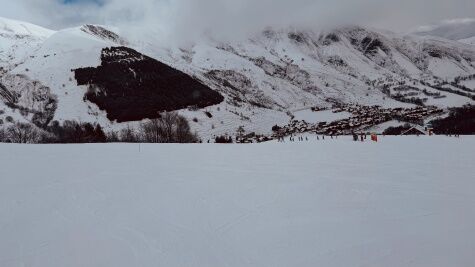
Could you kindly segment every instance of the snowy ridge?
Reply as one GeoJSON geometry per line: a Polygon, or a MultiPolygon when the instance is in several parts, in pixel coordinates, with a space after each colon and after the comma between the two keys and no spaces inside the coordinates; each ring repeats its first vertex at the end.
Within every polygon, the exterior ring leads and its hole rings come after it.
{"type": "MultiPolygon", "coordinates": [[[[402,83],[415,84],[419,89],[434,93],[438,93],[434,89],[423,85],[422,81],[434,83],[475,72],[475,50],[470,46],[447,40],[428,37],[407,36],[356,27],[348,27],[324,33],[307,31],[299,32],[292,29],[282,30],[269,29],[245,41],[231,42],[224,43],[212,40],[206,40],[185,49],[156,50],[144,48],[146,53],[173,64],[178,68],[199,74],[204,73],[204,78],[230,97],[225,108],[235,112],[234,106],[243,104],[244,108],[238,108],[236,112],[244,116],[235,116],[239,124],[246,125],[251,132],[257,130],[252,122],[258,116],[262,121],[262,113],[260,107],[284,112],[296,110],[311,106],[330,106],[328,99],[346,103],[357,103],[365,105],[380,105],[390,107],[402,106],[406,104],[389,99],[381,90],[384,86],[396,87],[402,83]],[[255,100],[260,100],[257,106],[255,100]]],[[[445,99],[431,97],[427,97],[427,104],[443,107],[458,106],[474,101],[469,98],[449,93],[444,93],[445,99]]],[[[212,125],[203,131],[212,131],[212,125]]],[[[215,120],[215,124],[221,121],[215,120]]]]}
{"type": "Polygon", "coordinates": [[[42,42],[55,32],[29,23],[28,23],[2,18],[0,16],[0,75],[23,62],[38,49],[42,42]]]}
{"type": "Polygon", "coordinates": [[[87,25],[55,32],[18,23],[10,23],[3,30],[9,34],[10,43],[2,42],[5,47],[0,54],[4,55],[6,51],[23,51],[23,53],[7,53],[14,60],[2,61],[5,66],[3,72],[13,75],[21,75],[48,88],[58,101],[54,119],[60,121],[71,119],[100,123],[108,128],[117,129],[128,125],[111,122],[105,113],[94,104],[83,100],[88,86],[78,86],[71,70],[99,66],[101,51],[105,48],[123,45],[136,50],[186,73],[225,96],[225,101],[218,105],[200,110],[180,110],[182,114],[192,120],[192,128],[205,138],[218,134],[234,133],[238,126],[244,126],[246,130],[269,134],[272,125],[288,123],[294,111],[316,106],[329,108],[334,102],[389,107],[404,107],[411,105],[394,99],[394,89],[405,84],[416,88],[409,95],[424,99],[426,105],[435,105],[443,108],[473,103],[471,92],[461,91],[457,88],[441,91],[433,86],[452,81],[457,77],[475,74],[475,46],[441,38],[394,34],[390,32],[352,26],[321,32],[291,28],[281,29],[269,28],[244,40],[219,41],[212,38],[205,38],[189,45],[178,47],[170,47],[157,42],[153,37],[143,34],[143,39],[131,38],[118,35],[116,30],[105,26],[87,25]],[[19,39],[11,39],[16,34],[31,34],[18,46],[19,39]],[[205,110],[212,114],[211,118],[204,114],[205,110]]]}
{"type": "Polygon", "coordinates": [[[421,27],[414,32],[415,34],[423,36],[435,36],[444,38],[452,40],[460,40],[469,38],[475,36],[475,19],[470,18],[461,19],[447,20],[434,25],[425,26],[421,27]]]}
{"type": "Polygon", "coordinates": [[[0,17],[0,34],[5,35],[31,36],[41,37],[46,38],[55,32],[54,31],[32,24],[25,22],[14,20],[9,19],[0,17]]]}
{"type": "Polygon", "coordinates": [[[98,37],[102,39],[108,40],[118,44],[119,45],[126,45],[127,43],[128,42],[115,33],[107,29],[102,26],[94,25],[85,25],[81,27],[82,31],[98,37]]]}
{"type": "Polygon", "coordinates": [[[468,44],[475,45],[475,37],[472,37],[470,38],[459,40],[460,42],[468,44]]]}

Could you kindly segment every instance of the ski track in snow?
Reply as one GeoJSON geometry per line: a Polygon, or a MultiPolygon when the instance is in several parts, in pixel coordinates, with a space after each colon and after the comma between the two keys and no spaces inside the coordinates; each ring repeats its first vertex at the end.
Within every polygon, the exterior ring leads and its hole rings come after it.
{"type": "Polygon", "coordinates": [[[475,245],[475,201],[473,167],[475,141],[473,137],[452,138],[444,137],[381,137],[380,143],[353,143],[348,136],[336,140],[317,141],[310,135],[310,142],[282,143],[273,142],[256,145],[140,145],[117,144],[99,145],[20,145],[0,144],[0,266],[294,266],[473,266],[475,245]]]}

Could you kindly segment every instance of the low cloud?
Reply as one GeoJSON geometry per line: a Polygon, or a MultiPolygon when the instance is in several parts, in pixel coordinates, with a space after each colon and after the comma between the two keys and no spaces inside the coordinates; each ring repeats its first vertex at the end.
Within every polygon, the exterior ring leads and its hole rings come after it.
{"type": "Polygon", "coordinates": [[[171,38],[187,36],[193,38],[207,32],[234,34],[238,35],[258,30],[268,26],[299,26],[317,28],[322,28],[340,24],[358,24],[398,31],[409,31],[420,25],[425,25],[447,19],[472,16],[475,9],[475,0],[434,0],[429,2],[424,0],[310,0],[156,0],[102,0],[99,5],[97,1],[77,0],[66,5],[63,0],[0,0],[0,15],[39,24],[52,29],[58,29],[88,23],[94,23],[133,28],[148,28],[171,38]]]}

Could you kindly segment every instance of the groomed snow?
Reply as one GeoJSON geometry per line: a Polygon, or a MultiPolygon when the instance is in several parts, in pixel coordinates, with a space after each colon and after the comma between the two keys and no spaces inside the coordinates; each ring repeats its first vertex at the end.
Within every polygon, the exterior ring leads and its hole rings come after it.
{"type": "Polygon", "coordinates": [[[69,266],[168,266],[431,266],[472,266],[475,261],[475,201],[474,156],[475,138],[421,137],[381,138],[380,143],[353,143],[349,137],[316,142],[311,135],[311,141],[296,143],[267,143],[259,145],[144,145],[32,145],[0,145],[0,266],[69,266]]]}

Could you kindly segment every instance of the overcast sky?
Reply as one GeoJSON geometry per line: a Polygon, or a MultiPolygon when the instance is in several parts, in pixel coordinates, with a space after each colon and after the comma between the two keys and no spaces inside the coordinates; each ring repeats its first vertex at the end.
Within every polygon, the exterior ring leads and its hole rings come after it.
{"type": "Polygon", "coordinates": [[[251,31],[269,25],[285,26],[290,25],[303,25],[311,27],[318,27],[352,23],[397,31],[406,32],[420,26],[434,23],[438,21],[449,19],[473,17],[475,8],[475,0],[338,0],[0,0],[0,16],[27,21],[53,29],[58,29],[88,23],[95,23],[119,26],[148,26],[167,32],[233,31],[251,31]]]}

